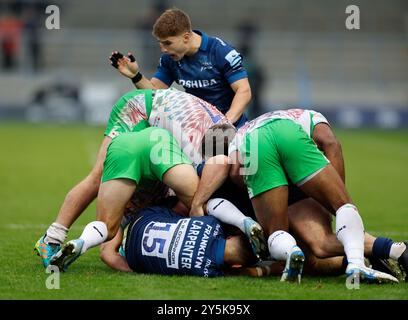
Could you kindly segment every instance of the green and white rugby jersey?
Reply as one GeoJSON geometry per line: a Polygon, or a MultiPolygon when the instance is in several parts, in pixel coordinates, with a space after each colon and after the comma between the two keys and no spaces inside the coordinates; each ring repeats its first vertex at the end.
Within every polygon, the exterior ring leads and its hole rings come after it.
{"type": "Polygon", "coordinates": [[[278,119],[282,119],[291,120],[296,123],[300,125],[307,135],[312,138],[314,129],[315,126],[320,123],[325,123],[329,125],[328,120],[320,113],[313,110],[301,109],[289,109],[287,110],[278,110],[273,112],[269,112],[262,115],[248,122],[243,126],[239,129],[235,137],[231,143],[229,147],[229,154],[235,151],[239,150],[239,148],[243,142],[246,135],[250,133],[254,130],[261,127],[270,122],[278,119]]]}
{"type": "Polygon", "coordinates": [[[112,139],[125,132],[137,132],[150,126],[162,128],[168,130],[177,141],[184,152],[195,165],[200,164],[202,160],[201,151],[201,142],[206,130],[216,124],[220,124],[229,123],[227,118],[214,106],[203,100],[185,92],[170,87],[170,89],[150,90],[134,90],[122,96],[113,107],[104,135],[111,137],[112,139]]]}

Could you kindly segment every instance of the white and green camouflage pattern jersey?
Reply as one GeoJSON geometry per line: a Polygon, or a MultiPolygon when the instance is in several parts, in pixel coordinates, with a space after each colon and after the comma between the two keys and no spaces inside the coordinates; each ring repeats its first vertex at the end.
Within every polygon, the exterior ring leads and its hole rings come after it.
{"type": "Polygon", "coordinates": [[[262,115],[247,123],[239,129],[236,135],[231,143],[229,147],[229,154],[235,151],[239,150],[239,148],[243,142],[246,135],[256,129],[272,121],[279,119],[284,119],[291,120],[300,125],[310,138],[312,137],[314,128],[317,124],[322,123],[329,124],[328,120],[320,113],[313,110],[299,109],[290,109],[286,110],[278,110],[273,112],[269,112],[262,115]]]}
{"type": "Polygon", "coordinates": [[[202,161],[201,152],[201,141],[206,130],[216,124],[220,124],[229,123],[227,119],[216,107],[205,101],[192,95],[173,88],[169,89],[151,90],[134,90],[121,97],[115,105],[112,110],[105,133],[105,135],[114,138],[124,132],[128,132],[139,131],[149,126],[159,127],[168,130],[175,138],[184,152],[196,166],[202,161]]]}

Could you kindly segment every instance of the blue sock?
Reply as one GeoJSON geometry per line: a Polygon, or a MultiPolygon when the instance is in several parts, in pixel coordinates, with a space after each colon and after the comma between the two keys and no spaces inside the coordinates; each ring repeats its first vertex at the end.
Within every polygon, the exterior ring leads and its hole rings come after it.
{"type": "Polygon", "coordinates": [[[348,261],[346,256],[344,256],[342,262],[342,269],[345,271],[348,265],[348,261]]]}
{"type": "Polygon", "coordinates": [[[388,259],[389,257],[391,247],[393,243],[392,239],[382,237],[378,237],[374,242],[372,250],[372,256],[376,258],[383,259],[388,259]]]}

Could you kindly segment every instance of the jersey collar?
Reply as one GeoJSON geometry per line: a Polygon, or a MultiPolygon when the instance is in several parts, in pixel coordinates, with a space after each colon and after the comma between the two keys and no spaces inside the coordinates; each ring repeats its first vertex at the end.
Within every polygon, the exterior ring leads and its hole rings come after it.
{"type": "Polygon", "coordinates": [[[201,36],[202,38],[201,44],[199,50],[203,51],[207,50],[208,44],[208,36],[203,32],[199,30],[193,30],[193,32],[194,32],[201,36]]]}

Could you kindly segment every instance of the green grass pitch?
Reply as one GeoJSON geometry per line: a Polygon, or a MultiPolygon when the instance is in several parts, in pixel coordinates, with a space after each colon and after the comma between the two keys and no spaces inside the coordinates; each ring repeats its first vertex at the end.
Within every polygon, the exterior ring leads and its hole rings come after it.
{"type": "MultiPolygon", "coordinates": [[[[210,279],[133,274],[124,274],[111,270],[99,260],[99,249],[91,250],[71,267],[67,273],[61,274],[59,290],[46,289],[47,276],[38,257],[33,254],[33,245],[53,220],[66,193],[71,187],[88,173],[93,164],[102,138],[103,128],[80,125],[34,125],[19,123],[0,123],[1,148],[0,167],[0,299],[218,299],[408,299],[408,282],[395,285],[361,285],[359,290],[348,290],[345,285],[345,277],[304,277],[301,285],[280,283],[278,277],[258,279],[238,277],[210,279]]],[[[408,239],[408,131],[385,132],[381,131],[334,130],[342,143],[346,162],[347,186],[364,219],[366,230],[376,235],[388,236],[396,240],[408,239]]],[[[95,218],[95,208],[92,204],[69,232],[69,240],[79,236],[84,225],[95,218]]]]}

